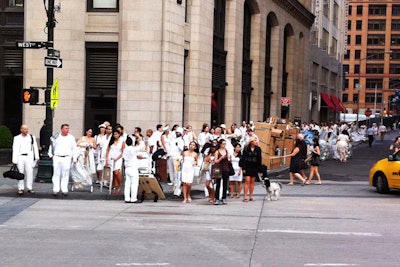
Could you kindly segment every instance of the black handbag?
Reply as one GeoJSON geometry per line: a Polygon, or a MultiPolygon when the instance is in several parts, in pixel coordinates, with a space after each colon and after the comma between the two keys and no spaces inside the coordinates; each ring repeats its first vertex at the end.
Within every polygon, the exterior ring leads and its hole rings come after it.
{"type": "Polygon", "coordinates": [[[222,177],[222,169],[220,165],[221,164],[213,164],[211,168],[211,175],[210,173],[211,179],[221,179],[222,177]]]}
{"type": "Polygon", "coordinates": [[[229,176],[231,176],[235,175],[235,171],[231,162],[228,163],[229,169],[229,176]]]}
{"type": "Polygon", "coordinates": [[[24,178],[24,174],[19,172],[19,171],[16,165],[13,165],[10,169],[10,170],[3,173],[3,177],[17,180],[23,180],[24,178]]]}
{"type": "Polygon", "coordinates": [[[153,153],[152,158],[153,161],[155,161],[164,156],[165,154],[166,156],[166,154],[163,148],[161,148],[159,149],[153,153]]]}

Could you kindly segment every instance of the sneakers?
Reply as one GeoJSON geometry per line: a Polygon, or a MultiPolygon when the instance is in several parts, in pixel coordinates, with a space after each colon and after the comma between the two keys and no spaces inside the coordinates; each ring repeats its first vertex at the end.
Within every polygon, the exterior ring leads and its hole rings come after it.
{"type": "Polygon", "coordinates": [[[222,199],[222,202],[221,202],[223,205],[227,205],[228,204],[226,200],[227,199],[222,199]]]}
{"type": "Polygon", "coordinates": [[[214,205],[221,205],[222,204],[220,200],[216,200],[214,203],[214,205]]]}

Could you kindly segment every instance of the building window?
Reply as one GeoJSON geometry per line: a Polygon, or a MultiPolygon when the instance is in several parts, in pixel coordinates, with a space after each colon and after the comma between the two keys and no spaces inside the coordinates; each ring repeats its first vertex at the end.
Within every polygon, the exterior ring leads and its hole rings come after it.
{"type": "Polygon", "coordinates": [[[381,79],[366,79],[366,86],[365,84],[366,89],[375,89],[375,87],[379,88],[383,88],[383,80],[381,79]]]}
{"type": "Polygon", "coordinates": [[[331,1],[327,0],[324,0],[323,3],[323,15],[328,18],[329,18],[330,8],[330,4],[329,2],[331,1]]]}
{"type": "Polygon", "coordinates": [[[344,59],[350,59],[350,55],[351,51],[350,53],[351,50],[346,50],[346,52],[344,54],[344,59]]]}
{"type": "Polygon", "coordinates": [[[344,93],[346,94],[342,94],[342,102],[345,102],[343,103],[348,102],[348,94],[344,93]]]}
{"type": "Polygon", "coordinates": [[[352,5],[349,5],[348,8],[348,15],[352,15],[352,5]]]}
{"type": "Polygon", "coordinates": [[[354,64],[354,73],[359,74],[360,72],[360,65],[356,64],[355,66],[354,64]]]}
{"type": "Polygon", "coordinates": [[[400,35],[392,34],[391,39],[391,44],[394,45],[400,45],[400,35]]]}
{"type": "Polygon", "coordinates": [[[356,23],[356,30],[361,30],[362,28],[362,21],[361,20],[357,20],[356,23]]]}
{"type": "Polygon", "coordinates": [[[394,31],[400,31],[400,20],[392,20],[391,27],[393,32],[394,31]]]}
{"type": "Polygon", "coordinates": [[[390,74],[399,74],[400,72],[400,64],[390,64],[390,74]]]}
{"type": "Polygon", "coordinates": [[[358,102],[359,96],[358,94],[353,94],[353,102],[356,103],[358,102]]]}
{"type": "Polygon", "coordinates": [[[393,5],[392,8],[392,15],[395,16],[400,16],[400,5],[393,5]]]}
{"type": "Polygon", "coordinates": [[[88,0],[87,3],[87,11],[90,12],[118,12],[119,10],[119,0],[88,0]]]}
{"type": "Polygon", "coordinates": [[[366,93],[365,96],[365,103],[380,103],[382,102],[382,94],[377,92],[376,97],[377,95],[376,102],[375,101],[375,93],[366,93]]]}
{"type": "Polygon", "coordinates": [[[336,55],[337,49],[337,40],[334,38],[332,38],[331,49],[330,54],[335,55],[336,55]]]}
{"type": "Polygon", "coordinates": [[[361,45],[361,39],[362,41],[361,35],[356,35],[356,39],[355,44],[357,45],[361,45]]]}
{"type": "Polygon", "coordinates": [[[369,74],[383,74],[384,72],[384,65],[382,64],[367,64],[366,69],[366,73],[369,74]]]}
{"type": "Polygon", "coordinates": [[[370,16],[385,16],[386,14],[386,5],[369,5],[369,9],[368,11],[370,16]]]}
{"type": "Polygon", "coordinates": [[[338,24],[338,21],[339,7],[337,3],[335,2],[334,1],[333,12],[333,23],[337,28],[338,24]]]}
{"type": "Polygon", "coordinates": [[[24,0],[9,0],[5,1],[7,2],[7,7],[23,7],[24,5],[24,0]]]}
{"type": "Polygon", "coordinates": [[[349,88],[349,80],[348,79],[344,79],[343,91],[344,90],[346,89],[349,88]]]}
{"type": "Polygon", "coordinates": [[[349,20],[347,22],[347,26],[348,30],[351,30],[352,22],[353,21],[349,20]]]}
{"type": "Polygon", "coordinates": [[[392,50],[391,59],[394,60],[400,60],[400,50],[396,49],[394,49],[392,50]]]}
{"type": "Polygon", "coordinates": [[[380,35],[369,34],[367,38],[367,44],[370,45],[381,45],[379,46],[385,45],[385,36],[384,34],[380,35]]]}
{"type": "Polygon", "coordinates": [[[345,73],[349,73],[349,65],[347,64],[343,64],[343,72],[345,73]]]}
{"type": "Polygon", "coordinates": [[[350,45],[351,43],[351,35],[347,35],[347,44],[350,45]]]}
{"type": "Polygon", "coordinates": [[[367,52],[367,56],[368,60],[384,60],[385,52],[384,50],[380,49],[368,49],[367,52]]]}
{"type": "Polygon", "coordinates": [[[384,20],[369,20],[368,23],[368,30],[383,31],[386,29],[386,21],[384,20]]]}
{"type": "Polygon", "coordinates": [[[358,6],[357,7],[357,15],[362,15],[363,13],[363,7],[364,6],[360,5],[358,6]]]}
{"type": "Polygon", "coordinates": [[[355,59],[360,59],[361,57],[361,50],[355,50],[355,59]]]}

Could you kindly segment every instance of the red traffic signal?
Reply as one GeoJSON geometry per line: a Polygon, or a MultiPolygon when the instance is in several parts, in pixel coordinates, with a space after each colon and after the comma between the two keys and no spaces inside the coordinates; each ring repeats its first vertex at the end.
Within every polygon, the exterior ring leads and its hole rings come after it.
{"type": "Polygon", "coordinates": [[[28,103],[32,105],[34,105],[38,103],[39,101],[39,90],[37,89],[23,89],[23,103],[28,103]]]}

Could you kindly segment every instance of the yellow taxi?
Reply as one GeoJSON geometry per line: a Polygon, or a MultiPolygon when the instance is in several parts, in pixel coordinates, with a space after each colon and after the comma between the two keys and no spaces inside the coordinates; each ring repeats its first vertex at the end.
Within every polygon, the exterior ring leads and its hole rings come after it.
{"type": "Polygon", "coordinates": [[[374,165],[370,170],[369,177],[369,184],[375,187],[378,193],[384,194],[389,192],[390,189],[400,189],[400,150],[394,154],[390,155],[386,158],[378,161],[374,165]]]}

